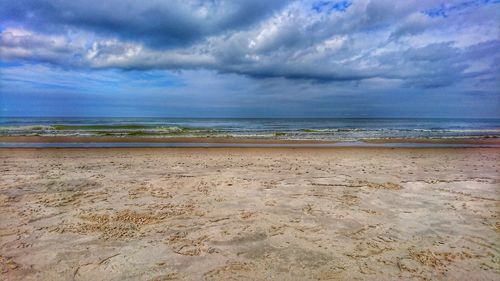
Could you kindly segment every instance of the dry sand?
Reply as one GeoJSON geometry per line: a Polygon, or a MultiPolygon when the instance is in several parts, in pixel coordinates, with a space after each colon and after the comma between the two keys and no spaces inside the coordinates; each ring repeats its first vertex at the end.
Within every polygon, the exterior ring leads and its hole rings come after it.
{"type": "Polygon", "coordinates": [[[500,149],[371,149],[366,148],[308,149],[0,149],[0,280],[402,280],[500,280],[500,275],[500,172],[500,149]]]}

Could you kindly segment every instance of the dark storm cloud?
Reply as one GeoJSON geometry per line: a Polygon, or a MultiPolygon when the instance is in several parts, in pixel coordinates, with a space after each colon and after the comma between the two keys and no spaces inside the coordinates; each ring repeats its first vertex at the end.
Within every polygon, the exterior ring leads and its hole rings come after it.
{"type": "Polygon", "coordinates": [[[27,0],[23,1],[15,0],[4,0],[0,9],[0,17],[5,21],[19,23],[32,29],[48,32],[57,32],[63,30],[81,29],[100,34],[115,36],[126,40],[143,41],[154,47],[169,47],[188,44],[201,39],[205,37],[249,26],[269,16],[277,9],[283,6],[287,1],[283,0],[272,1],[262,0],[243,1],[241,0],[223,1],[174,0],[168,1],[146,0],[141,1],[127,0],[77,0],[73,1],[55,0],[27,0]]]}

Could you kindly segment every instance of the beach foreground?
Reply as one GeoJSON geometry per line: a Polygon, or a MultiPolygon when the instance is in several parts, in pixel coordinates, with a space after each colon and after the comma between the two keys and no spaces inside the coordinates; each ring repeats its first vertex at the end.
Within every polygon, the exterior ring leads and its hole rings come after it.
{"type": "Polygon", "coordinates": [[[146,148],[142,149],[0,149],[0,280],[400,280],[497,280],[500,276],[500,193],[500,149],[391,149],[387,148],[243,149],[163,149],[146,148]]]}

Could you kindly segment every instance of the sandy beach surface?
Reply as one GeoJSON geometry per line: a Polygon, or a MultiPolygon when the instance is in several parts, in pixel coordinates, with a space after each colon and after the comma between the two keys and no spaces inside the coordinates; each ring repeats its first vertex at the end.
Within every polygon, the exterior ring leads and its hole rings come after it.
{"type": "Polygon", "coordinates": [[[142,149],[0,149],[0,280],[500,280],[500,149],[400,149],[378,148],[295,149],[285,148],[261,149],[163,149],[146,148],[142,149]]]}

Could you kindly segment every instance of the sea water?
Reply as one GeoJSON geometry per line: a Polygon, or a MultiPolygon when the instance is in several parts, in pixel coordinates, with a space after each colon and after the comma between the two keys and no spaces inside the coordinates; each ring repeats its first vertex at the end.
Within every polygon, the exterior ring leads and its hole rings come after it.
{"type": "Polygon", "coordinates": [[[175,137],[223,137],[302,140],[361,141],[371,139],[404,138],[413,139],[472,138],[495,138],[500,137],[500,119],[470,119],[404,118],[292,118],[84,118],[66,117],[62,118],[6,117],[0,117],[0,136],[114,136],[175,137]]]}

